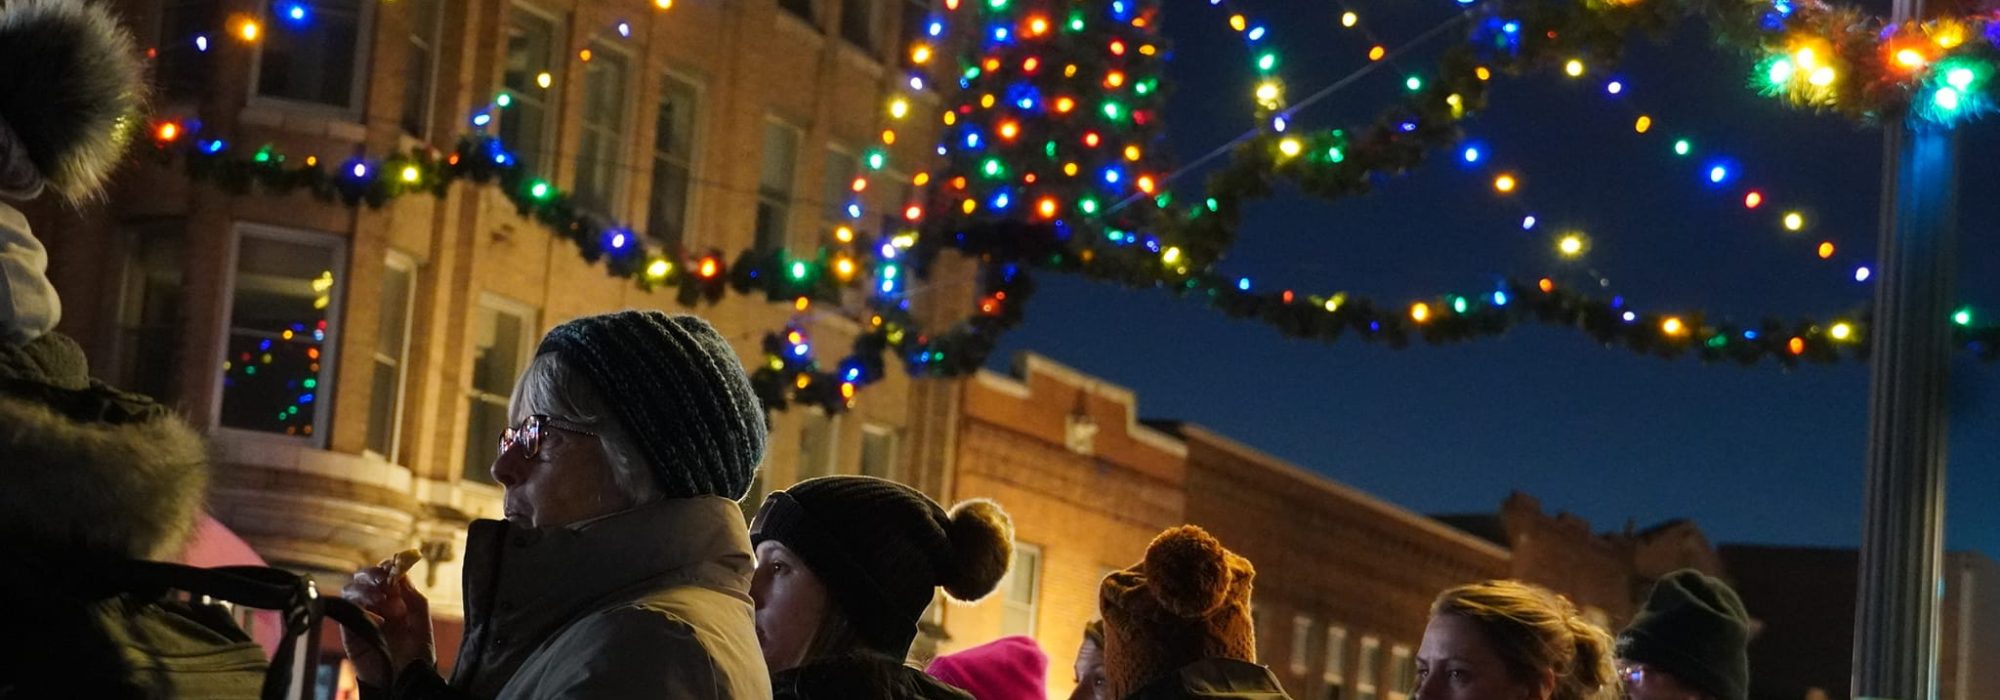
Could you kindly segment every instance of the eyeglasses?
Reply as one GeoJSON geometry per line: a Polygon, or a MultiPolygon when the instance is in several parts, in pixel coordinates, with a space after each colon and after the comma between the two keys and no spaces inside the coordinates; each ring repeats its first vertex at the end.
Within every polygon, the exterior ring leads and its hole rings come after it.
{"type": "Polygon", "coordinates": [[[1646,667],[1634,665],[1623,668],[1620,673],[1620,677],[1628,688],[1640,685],[1644,683],[1647,675],[1646,667]]]}
{"type": "Polygon", "coordinates": [[[540,450],[544,427],[596,438],[597,434],[564,425],[567,421],[546,415],[537,414],[526,416],[517,426],[505,429],[499,439],[499,450],[502,456],[517,445],[522,448],[522,457],[531,459],[538,455],[540,450]]]}

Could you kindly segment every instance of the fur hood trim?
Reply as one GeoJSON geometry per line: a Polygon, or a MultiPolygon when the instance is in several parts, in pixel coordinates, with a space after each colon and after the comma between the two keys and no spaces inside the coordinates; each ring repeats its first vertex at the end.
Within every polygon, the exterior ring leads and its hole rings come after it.
{"type": "Polygon", "coordinates": [[[38,403],[0,394],[0,539],[61,555],[169,560],[177,558],[204,504],[209,465],[203,440],[181,418],[169,414],[125,425],[71,420],[38,403]]]}

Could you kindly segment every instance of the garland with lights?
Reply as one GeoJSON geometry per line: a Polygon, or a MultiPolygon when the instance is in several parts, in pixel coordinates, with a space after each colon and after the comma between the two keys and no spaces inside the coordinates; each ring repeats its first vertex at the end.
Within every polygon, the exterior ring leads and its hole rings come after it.
{"type": "MultiPolygon", "coordinates": [[[[1158,0],[1108,2],[1109,22],[1070,6],[1019,1],[978,4],[984,28],[957,70],[962,101],[944,114],[943,168],[929,201],[931,220],[914,204],[906,213],[908,228],[873,238],[844,226],[812,253],[744,251],[729,263],[721,251],[650,251],[636,234],[579,212],[557,188],[522,171],[497,138],[469,135],[448,155],[425,149],[374,160],[356,157],[329,169],[310,157],[297,164],[266,146],[248,155],[177,121],[155,126],[161,153],[184,155],[189,174],[233,192],[309,192],[321,199],[374,207],[410,193],[440,194],[459,179],[498,186],[522,212],[576,243],[584,258],[650,289],[672,285],[681,304],[712,303],[731,290],[792,302],[802,311],[815,302],[839,307],[847,290],[864,293],[867,322],[851,353],[827,370],[817,362],[803,327],[795,323],[763,340],[767,362],[753,372],[760,397],[774,410],[799,402],[834,412],[850,407],[858,389],[886,377],[885,354],[896,353],[913,375],[954,376],[977,370],[1005,331],[1017,325],[1033,288],[1030,270],[1044,269],[1200,297],[1230,316],[1259,319],[1294,337],[1334,340],[1350,330],[1367,340],[1405,346],[1413,336],[1438,344],[1498,334],[1517,322],[1577,326],[1601,342],[1668,357],[1692,351],[1704,360],[1828,361],[1866,355],[1865,318],[1831,323],[1768,320],[1752,328],[1707,323],[1698,315],[1640,314],[1618,299],[1605,300],[1557,288],[1549,279],[1478,294],[1441,296],[1404,307],[1344,294],[1317,296],[1251,291],[1248,280],[1223,278],[1213,267],[1232,244],[1244,205],[1285,181],[1324,199],[1366,193],[1374,179],[1419,166],[1428,151],[1459,143],[1458,121],[1483,106],[1493,70],[1516,72],[1561,62],[1574,74],[1578,55],[1610,60],[1633,30],[1662,30],[1682,15],[1707,16],[1726,40],[1755,39],[1760,47],[1803,26],[1853,27],[1820,6],[1692,0],[1644,0],[1606,5],[1526,0],[1496,4],[1478,20],[1470,43],[1447,52],[1430,82],[1412,78],[1410,95],[1365,129],[1291,133],[1273,52],[1257,54],[1259,130],[1238,146],[1195,205],[1177,209],[1155,162],[1163,44],[1156,35],[1158,0]],[[942,332],[927,333],[912,317],[902,291],[946,247],[964,252],[983,262],[977,313],[942,332]]],[[[1956,20],[1915,26],[1943,53],[1920,52],[1934,69],[1914,72],[1902,91],[1820,90],[1803,102],[1869,118],[1896,113],[1894,97],[1924,85],[1957,90],[1966,115],[1991,104],[1985,70],[1965,63],[1993,53],[1990,21],[1956,20]],[[1872,102],[1840,101],[1846,95],[1873,95],[1872,102]]],[[[1973,327],[1969,309],[1954,316],[1960,341],[1991,360],[2000,346],[2000,326],[1973,327]]],[[[1825,73],[1793,50],[1785,57],[1809,84],[1825,73]]],[[[1256,46],[1266,33],[1232,14],[1231,25],[1256,46]]],[[[1816,59],[1855,66],[1855,48],[1844,47],[1816,59]]],[[[869,172],[887,168],[885,149],[865,158],[869,172]]],[[[920,39],[912,62],[926,64],[935,51],[920,39]]],[[[910,112],[900,95],[887,108],[896,120],[910,112]]],[[[1919,50],[1885,40],[1898,61],[1919,50]]],[[[929,38],[946,33],[941,17],[929,23],[929,38]]],[[[913,91],[925,85],[921,67],[909,80],[913,91]]],[[[1835,70],[1835,89],[1857,79],[1835,70]]],[[[858,202],[847,207],[852,220],[863,216],[858,202]]]]}

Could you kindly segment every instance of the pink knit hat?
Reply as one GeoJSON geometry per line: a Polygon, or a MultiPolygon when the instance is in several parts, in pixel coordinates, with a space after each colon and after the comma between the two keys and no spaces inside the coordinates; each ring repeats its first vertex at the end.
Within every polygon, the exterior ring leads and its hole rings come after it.
{"type": "Polygon", "coordinates": [[[945,683],[965,690],[977,700],[1041,700],[1046,697],[1046,677],[1048,658],[1032,638],[1024,636],[1010,636],[952,654],[937,657],[926,669],[926,673],[945,683]]]}

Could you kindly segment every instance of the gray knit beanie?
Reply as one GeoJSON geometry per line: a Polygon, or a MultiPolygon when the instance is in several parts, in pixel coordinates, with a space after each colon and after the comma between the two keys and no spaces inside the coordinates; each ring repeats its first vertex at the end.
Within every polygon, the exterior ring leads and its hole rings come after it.
{"type": "Polygon", "coordinates": [[[763,410],[733,349],[711,325],[699,317],[651,311],[626,311],[574,319],[548,332],[537,353],[553,353],[588,377],[608,403],[647,460],[662,492],[671,499],[715,495],[738,501],[747,494],[765,449],[767,432],[763,410]]]}

